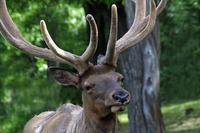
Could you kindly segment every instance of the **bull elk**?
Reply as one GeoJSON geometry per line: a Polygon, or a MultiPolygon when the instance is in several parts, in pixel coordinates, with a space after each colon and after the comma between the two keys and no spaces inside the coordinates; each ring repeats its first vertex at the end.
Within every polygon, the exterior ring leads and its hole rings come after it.
{"type": "Polygon", "coordinates": [[[123,89],[121,85],[123,78],[121,74],[115,71],[117,64],[117,60],[120,54],[129,48],[134,46],[148,35],[154,27],[156,20],[156,18],[164,8],[166,4],[166,0],[161,0],[157,7],[154,0],[149,0],[149,3],[144,0],[133,0],[135,3],[135,19],[133,24],[129,31],[117,41],[118,17],[116,5],[112,5],[110,33],[105,56],[100,59],[97,64],[93,64],[89,61],[93,56],[96,50],[98,41],[98,31],[96,23],[92,15],[87,15],[86,18],[90,27],[90,41],[88,46],[84,53],[80,56],[71,53],[59,48],[52,39],[43,20],[40,23],[41,32],[46,43],[49,49],[37,47],[38,46],[33,45],[23,37],[9,15],[6,4],[6,0],[0,0],[0,30],[2,35],[15,47],[29,54],[49,60],[68,64],[74,67],[78,72],[78,74],[71,73],[59,68],[50,68],[49,70],[58,82],[64,85],[73,85],[81,89],[82,93],[83,107],[70,104],[65,104],[63,105],[55,111],[50,111],[44,112],[32,118],[26,125],[24,129],[24,133],[116,133],[116,112],[123,111],[130,100],[130,95],[127,91],[123,89]],[[149,7],[149,14],[146,14],[146,7],[149,7]]]}

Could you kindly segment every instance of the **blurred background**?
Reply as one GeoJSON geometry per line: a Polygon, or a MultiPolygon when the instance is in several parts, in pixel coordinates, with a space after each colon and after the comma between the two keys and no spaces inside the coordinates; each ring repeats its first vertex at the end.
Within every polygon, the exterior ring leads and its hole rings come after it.
{"type": "MultiPolygon", "coordinates": [[[[160,31],[161,37],[160,72],[161,80],[160,89],[162,109],[167,130],[169,132],[177,133],[184,129],[185,133],[200,133],[200,2],[197,0],[169,0],[166,10],[159,16],[160,24],[160,31]]],[[[22,132],[23,127],[26,122],[36,114],[46,110],[54,110],[60,105],[66,102],[70,102],[81,105],[81,91],[72,87],[64,87],[59,85],[51,79],[47,73],[48,65],[55,64],[39,58],[34,58],[23,53],[12,46],[0,36],[0,133],[18,133],[22,132]]],[[[90,1],[82,0],[44,0],[46,1],[36,0],[7,0],[7,4],[10,13],[13,19],[22,33],[27,39],[37,46],[46,47],[40,33],[39,24],[41,19],[45,20],[52,37],[59,46],[69,51],[80,55],[84,50],[88,44],[88,37],[87,24],[85,20],[86,3],[93,5],[100,5],[104,8],[108,9],[114,0],[103,1],[103,0],[90,1]]],[[[119,115],[119,120],[121,124],[121,132],[124,133],[123,125],[127,125],[128,121],[126,112],[119,115]]],[[[73,71],[72,67],[64,66],[73,71]]],[[[122,0],[122,7],[124,3],[122,0]]]]}

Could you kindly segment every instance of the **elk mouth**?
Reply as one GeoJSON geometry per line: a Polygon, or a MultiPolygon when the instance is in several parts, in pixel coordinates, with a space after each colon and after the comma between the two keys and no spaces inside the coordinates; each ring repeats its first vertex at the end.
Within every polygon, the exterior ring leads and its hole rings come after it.
{"type": "Polygon", "coordinates": [[[109,110],[113,113],[121,112],[125,110],[130,101],[130,95],[127,96],[129,97],[125,97],[124,99],[112,99],[106,100],[105,105],[111,109],[109,110]]]}
{"type": "Polygon", "coordinates": [[[127,101],[123,103],[119,102],[115,102],[108,104],[107,102],[106,106],[110,108],[111,112],[114,113],[121,112],[125,110],[130,101],[130,99],[127,100],[127,101]]]}
{"type": "Polygon", "coordinates": [[[111,112],[114,113],[121,112],[125,110],[126,109],[126,105],[117,105],[119,106],[115,105],[113,106],[111,106],[111,112]]]}
{"type": "Polygon", "coordinates": [[[127,103],[116,103],[112,105],[110,105],[110,109],[112,113],[115,113],[124,111],[129,103],[129,101],[125,102],[127,103]]]}

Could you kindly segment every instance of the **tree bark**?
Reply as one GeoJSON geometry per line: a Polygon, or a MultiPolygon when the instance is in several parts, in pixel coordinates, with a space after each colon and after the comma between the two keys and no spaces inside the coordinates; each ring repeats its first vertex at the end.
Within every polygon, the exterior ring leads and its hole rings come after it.
{"type": "MultiPolygon", "coordinates": [[[[159,35],[159,25],[158,20],[154,30],[146,39],[141,42],[135,47],[131,48],[126,52],[120,56],[118,65],[121,72],[125,77],[124,87],[131,93],[132,98],[128,108],[129,126],[129,133],[161,133],[165,132],[165,130],[163,122],[160,108],[159,89],[159,83],[160,79],[159,74],[159,35]]],[[[126,0],[127,25],[128,25],[129,29],[134,19],[134,5],[132,1],[126,0]]]]}
{"type": "MultiPolygon", "coordinates": [[[[156,26],[153,32],[143,41],[139,44],[133,48],[131,48],[121,55],[118,62],[118,70],[125,76],[124,87],[131,93],[132,99],[128,107],[129,125],[129,133],[161,133],[165,132],[160,109],[159,90],[159,55],[160,51],[159,44],[159,23],[157,22],[156,26]]],[[[107,5],[101,4],[96,4],[86,3],[84,7],[86,14],[90,13],[94,16],[98,26],[99,32],[99,42],[97,51],[94,59],[92,60],[96,61],[98,54],[104,54],[107,46],[107,40],[109,35],[110,23],[110,9],[107,5]]],[[[126,0],[126,14],[123,6],[121,2],[117,3],[119,20],[119,25],[118,36],[121,37],[127,30],[127,26],[130,28],[134,19],[134,4],[130,0],[126,0]]],[[[89,27],[88,29],[88,40],[89,38],[89,27]]]]}

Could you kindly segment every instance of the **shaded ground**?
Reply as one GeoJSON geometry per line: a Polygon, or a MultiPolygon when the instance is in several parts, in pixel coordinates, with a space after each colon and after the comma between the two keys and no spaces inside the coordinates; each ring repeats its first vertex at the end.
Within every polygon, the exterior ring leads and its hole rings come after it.
{"type": "MultiPolygon", "coordinates": [[[[162,110],[164,118],[165,126],[166,124],[167,133],[200,133],[200,99],[198,100],[197,100],[182,102],[165,105],[162,108],[162,110]]],[[[128,133],[127,128],[128,130],[128,121],[127,114],[126,112],[118,115],[118,118],[120,123],[118,129],[119,133],[128,133]]]]}

